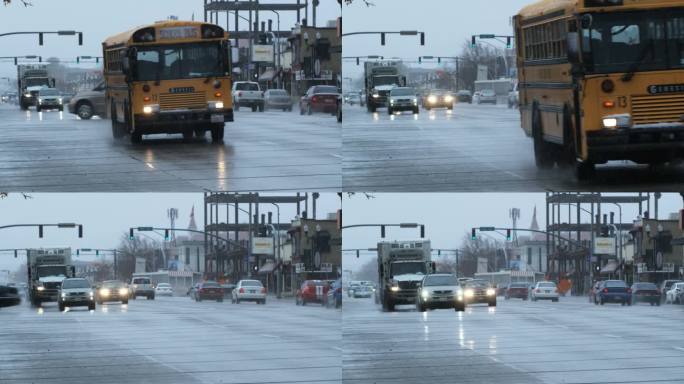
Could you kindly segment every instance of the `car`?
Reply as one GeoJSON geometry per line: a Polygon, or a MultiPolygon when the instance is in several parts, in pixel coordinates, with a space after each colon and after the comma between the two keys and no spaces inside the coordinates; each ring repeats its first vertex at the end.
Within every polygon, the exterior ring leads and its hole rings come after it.
{"type": "Polygon", "coordinates": [[[149,277],[133,277],[131,281],[130,288],[130,298],[135,299],[139,296],[145,296],[149,300],[155,300],[155,290],[151,280],[149,277]]]}
{"type": "Polygon", "coordinates": [[[463,288],[461,288],[455,275],[451,274],[430,274],[423,277],[417,292],[416,301],[416,307],[418,311],[422,312],[436,308],[453,308],[457,311],[464,311],[466,307],[466,303],[463,288]]]}
{"type": "Polygon", "coordinates": [[[173,296],[173,289],[169,283],[159,283],[155,288],[155,295],[158,296],[173,296]]]}
{"type": "Polygon", "coordinates": [[[95,290],[96,296],[96,302],[101,305],[105,302],[110,302],[121,301],[122,304],[127,304],[130,296],[130,290],[124,282],[116,280],[103,281],[95,290]]]}
{"type": "Polygon", "coordinates": [[[496,105],[497,103],[497,96],[494,90],[490,89],[484,89],[479,92],[477,100],[477,104],[482,104],[487,103],[496,105]]]}
{"type": "Polygon", "coordinates": [[[559,302],[559,294],[557,286],[554,282],[546,281],[542,281],[536,283],[530,294],[530,298],[532,301],[545,300],[551,300],[554,302],[559,302]]]}
{"type": "Polygon", "coordinates": [[[96,309],[95,293],[89,281],[84,278],[67,278],[62,281],[58,296],[58,307],[60,312],[64,312],[67,307],[86,306],[92,311],[96,309]]]}
{"type": "Polygon", "coordinates": [[[595,303],[597,299],[597,294],[600,289],[600,285],[602,284],[602,281],[596,281],[592,287],[589,292],[589,302],[591,303],[595,303]]]}
{"type": "Polygon", "coordinates": [[[631,305],[631,296],[632,294],[631,289],[623,280],[605,280],[599,287],[599,291],[597,292],[595,304],[603,305],[606,303],[620,303],[623,305],[631,305]]]}
{"type": "Polygon", "coordinates": [[[684,282],[678,282],[671,285],[670,290],[666,291],[666,296],[665,303],[679,304],[683,304],[681,298],[682,300],[682,293],[684,293],[684,282]]]}
{"type": "Polygon", "coordinates": [[[236,285],[232,292],[232,303],[237,304],[243,301],[253,301],[259,304],[266,304],[267,292],[260,280],[240,280],[236,285]]]}
{"type": "Polygon", "coordinates": [[[462,277],[457,279],[459,284],[462,288],[464,288],[467,282],[470,281],[475,280],[472,278],[466,278],[462,277]]]}
{"type": "Polygon", "coordinates": [[[354,289],[352,293],[352,297],[355,298],[368,298],[372,297],[373,293],[373,289],[371,285],[363,284],[358,284],[354,289]]]}
{"type": "Polygon", "coordinates": [[[357,105],[361,105],[362,101],[361,95],[357,92],[353,92],[346,95],[344,100],[346,104],[348,104],[352,106],[357,105]]]}
{"type": "Polygon", "coordinates": [[[337,308],[341,308],[342,304],[342,285],[341,280],[338,279],[333,282],[328,290],[326,297],[326,302],[325,304],[328,309],[332,307],[337,308]]]}
{"type": "Polygon", "coordinates": [[[666,295],[667,293],[672,287],[675,283],[680,283],[684,282],[683,280],[673,279],[667,279],[669,280],[665,280],[658,285],[659,289],[661,293],[661,303],[666,301],[666,295]]]}
{"type": "Polygon", "coordinates": [[[58,89],[45,87],[38,90],[38,98],[36,106],[36,111],[40,112],[44,110],[57,109],[60,111],[63,111],[63,99],[58,89]]]}
{"type": "Polygon", "coordinates": [[[513,87],[513,89],[509,92],[508,97],[508,108],[518,108],[519,104],[519,96],[518,83],[516,83],[513,87]]]}
{"type": "Polygon", "coordinates": [[[471,104],[473,100],[471,92],[467,90],[459,90],[456,94],[456,99],[458,102],[469,103],[471,104]]]}
{"type": "Polygon", "coordinates": [[[260,89],[259,84],[255,82],[243,81],[234,82],[232,88],[233,105],[235,110],[239,111],[240,107],[250,107],[253,113],[254,112],[258,111],[263,112],[265,107],[264,100],[264,94],[260,89]]]}
{"type": "Polygon", "coordinates": [[[282,89],[269,89],[264,92],[264,109],[279,109],[283,111],[292,111],[292,105],[293,105],[291,97],[287,91],[282,89]]]}
{"type": "Polygon", "coordinates": [[[329,284],[321,280],[305,280],[297,291],[296,294],[296,305],[300,305],[304,306],[310,303],[319,303],[324,306],[325,302],[325,298],[329,289],[329,284]]]}
{"type": "Polygon", "coordinates": [[[214,300],[218,302],[223,302],[224,295],[223,290],[218,282],[210,280],[202,282],[196,284],[192,291],[192,297],[195,301],[200,302],[204,300],[214,300]]]}
{"type": "Polygon", "coordinates": [[[465,281],[464,294],[466,305],[477,303],[485,303],[491,307],[495,307],[497,303],[496,291],[487,280],[472,279],[474,280],[465,281]]]}
{"type": "Polygon", "coordinates": [[[446,108],[449,110],[453,110],[455,99],[451,92],[444,90],[431,90],[428,94],[423,103],[424,108],[429,111],[434,108],[446,108]]]}
{"type": "Polygon", "coordinates": [[[528,283],[511,283],[507,288],[504,295],[505,300],[508,300],[512,298],[518,298],[524,300],[528,299],[529,292],[529,288],[528,283]]]}
{"type": "Polygon", "coordinates": [[[304,96],[301,97],[299,107],[300,111],[300,115],[311,115],[315,112],[329,113],[333,115],[337,115],[339,101],[339,95],[337,87],[333,86],[319,85],[310,87],[304,96]]]}
{"type": "Polygon", "coordinates": [[[656,305],[660,306],[661,302],[660,300],[661,294],[657,287],[654,283],[643,282],[639,282],[633,284],[631,288],[632,293],[631,300],[632,304],[637,304],[640,302],[644,302],[648,303],[652,306],[656,305]]]}
{"type": "Polygon", "coordinates": [[[494,285],[495,290],[496,288],[497,296],[505,296],[506,291],[507,291],[509,284],[497,284],[499,285],[494,285]]]}
{"type": "Polygon", "coordinates": [[[88,120],[95,116],[106,116],[105,105],[105,83],[102,82],[91,90],[77,92],[68,102],[68,112],[77,115],[82,120],[88,120]]]}
{"type": "Polygon", "coordinates": [[[419,104],[418,98],[414,89],[409,87],[395,87],[390,92],[388,98],[388,114],[391,115],[397,112],[406,111],[410,111],[414,114],[419,114],[419,104]]]}
{"type": "Polygon", "coordinates": [[[360,283],[356,282],[352,282],[347,289],[348,298],[353,296],[355,291],[360,288],[360,283]]]}
{"type": "Polygon", "coordinates": [[[21,299],[19,290],[17,287],[13,287],[6,285],[0,285],[0,308],[14,306],[21,304],[21,299]]]}

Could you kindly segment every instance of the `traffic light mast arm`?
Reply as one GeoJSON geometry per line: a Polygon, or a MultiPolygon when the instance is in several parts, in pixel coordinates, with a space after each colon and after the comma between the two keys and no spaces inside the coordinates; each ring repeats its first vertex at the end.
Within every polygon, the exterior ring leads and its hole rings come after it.
{"type": "Polygon", "coordinates": [[[536,233],[547,235],[558,239],[574,245],[581,248],[587,249],[588,248],[574,240],[569,239],[551,232],[544,231],[531,229],[509,228],[487,227],[473,227],[471,232],[475,235],[478,230],[481,232],[511,231],[518,231],[536,233]]]}
{"type": "Polygon", "coordinates": [[[164,231],[187,232],[200,234],[215,238],[225,242],[233,245],[239,248],[246,249],[244,247],[235,241],[218,236],[211,233],[197,230],[186,229],[170,228],[144,227],[132,227],[128,230],[132,233],[137,230],[142,232],[159,231],[164,231]]]}

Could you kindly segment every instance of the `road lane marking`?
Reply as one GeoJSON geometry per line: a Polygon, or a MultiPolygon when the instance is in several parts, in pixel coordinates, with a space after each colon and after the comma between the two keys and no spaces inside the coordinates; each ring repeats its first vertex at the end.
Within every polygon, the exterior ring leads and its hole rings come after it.
{"type": "Polygon", "coordinates": [[[604,337],[613,338],[622,338],[621,336],[609,334],[603,334],[604,337]]]}
{"type": "Polygon", "coordinates": [[[264,334],[260,335],[263,337],[272,338],[280,338],[280,336],[274,335],[264,334]]]}
{"type": "Polygon", "coordinates": [[[684,348],[680,347],[672,347],[676,350],[683,351],[684,353],[684,348]]]}

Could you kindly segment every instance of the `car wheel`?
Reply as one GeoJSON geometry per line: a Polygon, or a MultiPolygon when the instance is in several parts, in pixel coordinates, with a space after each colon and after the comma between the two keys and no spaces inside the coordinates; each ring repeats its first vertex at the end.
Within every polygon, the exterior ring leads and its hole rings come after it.
{"type": "Polygon", "coordinates": [[[490,307],[496,307],[496,301],[492,301],[494,302],[489,302],[488,305],[490,307]]]}
{"type": "Polygon", "coordinates": [[[58,306],[60,312],[64,312],[65,310],[66,309],[64,304],[63,303],[59,303],[58,306]]]}
{"type": "Polygon", "coordinates": [[[88,308],[90,311],[94,311],[96,308],[96,304],[94,303],[90,303],[92,304],[89,304],[88,308]]]}
{"type": "Polygon", "coordinates": [[[129,304],[128,303],[128,300],[122,300],[122,304],[125,305],[129,304]]]}
{"type": "Polygon", "coordinates": [[[218,123],[211,130],[212,143],[217,144],[223,143],[224,139],[224,132],[225,124],[218,123]]]}
{"type": "Polygon", "coordinates": [[[257,112],[258,107],[255,105],[254,104],[251,108],[252,112],[257,112]]]}
{"type": "Polygon", "coordinates": [[[58,110],[61,112],[63,112],[64,108],[63,106],[60,106],[58,110]]]}
{"type": "Polygon", "coordinates": [[[420,303],[418,303],[417,306],[417,310],[420,312],[426,312],[426,306],[420,303]]]}

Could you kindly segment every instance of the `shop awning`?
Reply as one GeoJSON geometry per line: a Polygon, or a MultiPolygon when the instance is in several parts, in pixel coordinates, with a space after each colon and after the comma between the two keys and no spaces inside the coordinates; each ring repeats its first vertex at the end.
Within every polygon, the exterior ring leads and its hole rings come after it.
{"type": "Polygon", "coordinates": [[[275,264],[272,262],[266,262],[259,270],[259,274],[265,274],[272,273],[275,267],[275,264]]]}
{"type": "Polygon", "coordinates": [[[600,274],[608,274],[615,273],[615,272],[618,267],[618,265],[617,261],[613,260],[609,260],[605,266],[601,268],[600,274]]]}
{"type": "Polygon", "coordinates": [[[273,70],[266,70],[265,72],[260,75],[258,80],[261,81],[272,81],[275,76],[275,71],[273,70]]]}

